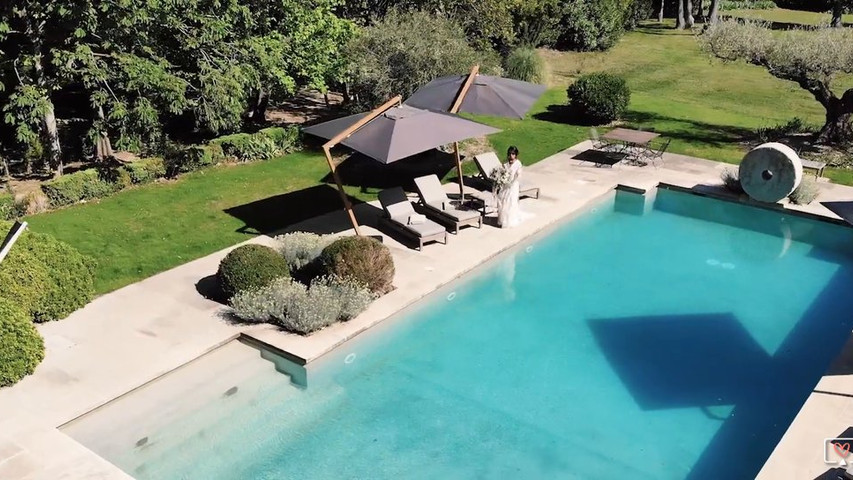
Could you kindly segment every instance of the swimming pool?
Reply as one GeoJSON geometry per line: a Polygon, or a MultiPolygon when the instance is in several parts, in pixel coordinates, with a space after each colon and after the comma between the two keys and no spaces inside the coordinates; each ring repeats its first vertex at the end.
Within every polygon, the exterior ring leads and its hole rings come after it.
{"type": "Polygon", "coordinates": [[[650,209],[640,196],[620,193],[543,237],[514,249],[372,331],[308,366],[307,388],[297,388],[285,377],[253,364],[216,377],[240,376],[241,387],[226,395],[217,390],[209,405],[196,406],[146,433],[146,444],[124,440],[109,452],[91,443],[99,432],[68,433],[139,479],[182,478],[214,479],[335,478],[557,478],[739,479],[754,477],[852,328],[853,234],[850,229],[761,209],[661,189],[650,209]]]}

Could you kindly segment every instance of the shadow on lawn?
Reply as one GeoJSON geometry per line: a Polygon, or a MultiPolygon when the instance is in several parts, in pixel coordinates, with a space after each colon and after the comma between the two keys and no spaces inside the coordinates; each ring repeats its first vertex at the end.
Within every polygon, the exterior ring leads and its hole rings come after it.
{"type": "MultiPolygon", "coordinates": [[[[258,234],[270,234],[284,230],[293,225],[333,211],[342,210],[342,204],[340,196],[336,188],[332,185],[318,185],[313,187],[274,196],[246,204],[226,209],[224,212],[244,222],[245,226],[238,228],[237,232],[253,235],[258,234]]],[[[349,197],[350,202],[355,205],[363,202],[353,197],[349,197]]]]}
{"type": "Polygon", "coordinates": [[[693,120],[680,119],[648,112],[628,111],[624,119],[635,128],[652,131],[656,131],[666,138],[684,140],[684,141],[702,143],[716,147],[720,147],[734,143],[746,142],[754,140],[756,135],[753,130],[742,127],[719,125],[693,120]],[[679,130],[657,129],[653,126],[660,122],[676,122],[690,126],[689,130],[683,129],[679,130]]]}

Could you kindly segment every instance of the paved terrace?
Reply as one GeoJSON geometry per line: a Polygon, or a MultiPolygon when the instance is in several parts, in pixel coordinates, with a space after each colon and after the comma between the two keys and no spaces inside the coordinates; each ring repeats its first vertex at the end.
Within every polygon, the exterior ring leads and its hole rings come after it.
{"type": "MultiPolygon", "coordinates": [[[[396,265],[395,290],[381,298],[355,320],[333,326],[308,337],[286,334],[269,325],[251,326],[231,324],[222,317],[223,306],[200,295],[195,284],[215,273],[219,262],[229,249],[223,250],[100,297],[65,320],[38,326],[47,343],[47,356],[35,373],[11,388],[0,389],[0,479],[124,479],[131,478],[60,431],[57,427],[191,360],[244,333],[310,361],[477,266],[489,258],[561,220],[584,211],[619,184],[647,190],[662,182],[688,187],[720,184],[720,173],[727,165],[668,153],[661,168],[620,165],[606,169],[571,158],[591,146],[587,141],[525,169],[526,179],[542,188],[540,200],[524,199],[522,205],[536,216],[515,229],[469,228],[449,237],[449,245],[430,244],[419,253],[386,236],[384,242],[392,251],[396,265]]],[[[824,471],[818,445],[824,437],[836,435],[847,426],[844,419],[853,411],[853,399],[839,394],[853,395],[853,378],[824,377],[815,389],[835,394],[814,393],[763,471],[762,478],[811,478],[824,471]]],[[[293,230],[348,233],[345,214],[335,212],[295,226],[293,230]]],[[[853,199],[853,188],[825,184],[820,200],[853,199]]],[[[379,209],[369,204],[358,205],[357,214],[362,224],[373,225],[379,209]]],[[[818,203],[802,209],[815,214],[838,218],[818,203]]],[[[249,242],[269,244],[272,239],[260,236],[249,242]]],[[[374,228],[366,227],[366,234],[380,234],[374,228]]]]}

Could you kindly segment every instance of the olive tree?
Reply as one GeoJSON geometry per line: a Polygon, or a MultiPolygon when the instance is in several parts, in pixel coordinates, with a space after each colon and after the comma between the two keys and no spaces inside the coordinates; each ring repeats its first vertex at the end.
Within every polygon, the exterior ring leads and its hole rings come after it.
{"type": "Polygon", "coordinates": [[[447,18],[420,11],[401,12],[392,9],[387,16],[372,26],[365,28],[349,45],[348,54],[352,100],[351,109],[364,110],[373,108],[396,95],[409,96],[420,86],[439,76],[467,73],[474,64],[480,64],[484,73],[495,70],[498,63],[495,55],[478,51],[469,44],[462,27],[447,18]]]}
{"type": "Polygon", "coordinates": [[[824,28],[812,31],[798,30],[783,32],[773,32],[762,24],[750,22],[722,21],[710,27],[706,33],[699,38],[703,48],[715,57],[728,61],[743,60],[763,67],[773,76],[796,83],[811,94],[825,109],[825,123],[817,135],[817,140],[826,143],[838,143],[853,139],[853,131],[850,121],[853,110],[853,88],[840,92],[833,91],[833,82],[839,74],[853,73],[853,33],[850,29],[824,28]]]}

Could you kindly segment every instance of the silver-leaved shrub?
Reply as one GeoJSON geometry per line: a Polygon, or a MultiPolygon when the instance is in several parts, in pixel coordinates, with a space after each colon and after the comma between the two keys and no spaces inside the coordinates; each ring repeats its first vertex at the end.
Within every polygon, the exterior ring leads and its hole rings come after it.
{"type": "Polygon", "coordinates": [[[316,259],[325,247],[329,245],[336,237],[332,235],[322,235],[306,232],[294,232],[274,237],[278,245],[277,249],[284,257],[292,271],[296,271],[301,269],[316,259]]]}

